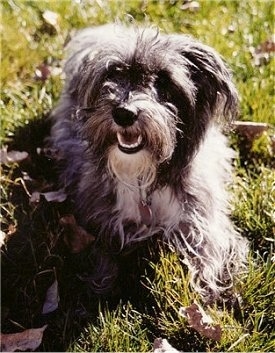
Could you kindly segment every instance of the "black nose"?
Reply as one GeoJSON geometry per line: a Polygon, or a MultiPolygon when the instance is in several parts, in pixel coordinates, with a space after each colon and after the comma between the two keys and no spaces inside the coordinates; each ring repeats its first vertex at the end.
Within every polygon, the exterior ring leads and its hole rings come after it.
{"type": "Polygon", "coordinates": [[[133,112],[125,108],[121,108],[121,107],[113,110],[113,118],[115,122],[119,125],[123,127],[131,126],[136,121],[137,117],[137,115],[133,112]]]}

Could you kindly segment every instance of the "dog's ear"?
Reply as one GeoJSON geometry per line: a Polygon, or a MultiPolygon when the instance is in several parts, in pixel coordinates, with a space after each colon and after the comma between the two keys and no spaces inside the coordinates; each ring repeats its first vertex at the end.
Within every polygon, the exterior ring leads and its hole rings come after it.
{"type": "MultiPolygon", "coordinates": [[[[174,50],[179,56],[175,55],[174,61],[171,57],[170,65],[176,69],[180,65],[191,84],[187,84],[185,79],[181,86],[186,90],[191,90],[193,98],[192,107],[182,103],[183,99],[179,93],[176,97],[181,100],[175,105],[180,108],[178,113],[183,123],[179,125],[176,148],[169,165],[163,167],[164,169],[163,174],[167,176],[166,180],[170,180],[174,182],[174,187],[177,188],[177,185],[184,185],[180,179],[192,164],[190,162],[198,149],[206,133],[209,123],[214,120],[221,120],[225,122],[229,122],[234,119],[238,111],[238,96],[237,91],[232,81],[231,73],[218,53],[213,49],[200,43],[188,36],[180,35],[176,35],[168,38],[174,50]]],[[[179,83],[180,78],[176,77],[179,83]]]]}
{"type": "Polygon", "coordinates": [[[205,120],[211,120],[211,118],[216,116],[223,117],[229,121],[236,116],[238,109],[238,96],[237,91],[232,81],[232,77],[230,71],[226,66],[223,60],[215,50],[198,42],[188,39],[188,41],[184,40],[181,49],[181,55],[188,67],[191,75],[191,78],[197,90],[196,95],[196,115],[203,116],[205,120]]]}

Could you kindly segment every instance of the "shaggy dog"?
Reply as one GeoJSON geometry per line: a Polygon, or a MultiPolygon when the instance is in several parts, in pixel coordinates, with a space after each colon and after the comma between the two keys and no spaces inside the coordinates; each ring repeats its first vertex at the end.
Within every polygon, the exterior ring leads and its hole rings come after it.
{"type": "Polygon", "coordinates": [[[115,24],[81,30],[68,44],[68,56],[65,66],[66,82],[60,101],[53,113],[53,125],[50,142],[61,154],[60,181],[73,202],[78,223],[97,236],[93,246],[94,268],[88,280],[96,293],[105,293],[112,287],[118,274],[117,262],[120,256],[143,244],[149,238],[155,236],[180,254],[190,271],[192,285],[205,298],[218,298],[233,282],[234,276],[244,268],[247,249],[246,241],[236,232],[229,218],[228,197],[226,189],[230,176],[233,151],[229,148],[219,125],[234,118],[237,110],[237,92],[232,82],[230,73],[219,55],[211,48],[187,36],[162,34],[151,28],[129,27],[115,24]]]}

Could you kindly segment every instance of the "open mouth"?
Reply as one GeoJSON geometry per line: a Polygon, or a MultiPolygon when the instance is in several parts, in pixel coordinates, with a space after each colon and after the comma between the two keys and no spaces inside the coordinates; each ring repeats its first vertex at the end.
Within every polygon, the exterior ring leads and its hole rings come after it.
{"type": "Polygon", "coordinates": [[[135,153],[139,151],[143,148],[143,140],[141,135],[137,134],[131,134],[127,132],[123,133],[117,132],[117,134],[118,146],[121,151],[128,154],[135,153]]]}

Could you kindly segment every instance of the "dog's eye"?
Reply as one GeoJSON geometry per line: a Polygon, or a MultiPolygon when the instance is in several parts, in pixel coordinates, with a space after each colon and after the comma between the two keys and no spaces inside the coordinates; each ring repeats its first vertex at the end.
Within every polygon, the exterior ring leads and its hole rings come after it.
{"type": "Polygon", "coordinates": [[[125,73],[123,69],[119,67],[112,67],[108,69],[107,75],[106,79],[111,81],[116,82],[123,80],[125,76],[125,73]]]}
{"type": "Polygon", "coordinates": [[[160,100],[165,101],[170,101],[172,97],[171,96],[170,90],[169,87],[171,87],[171,81],[168,74],[164,71],[160,71],[157,76],[156,80],[155,81],[155,87],[156,89],[160,100]]]}

